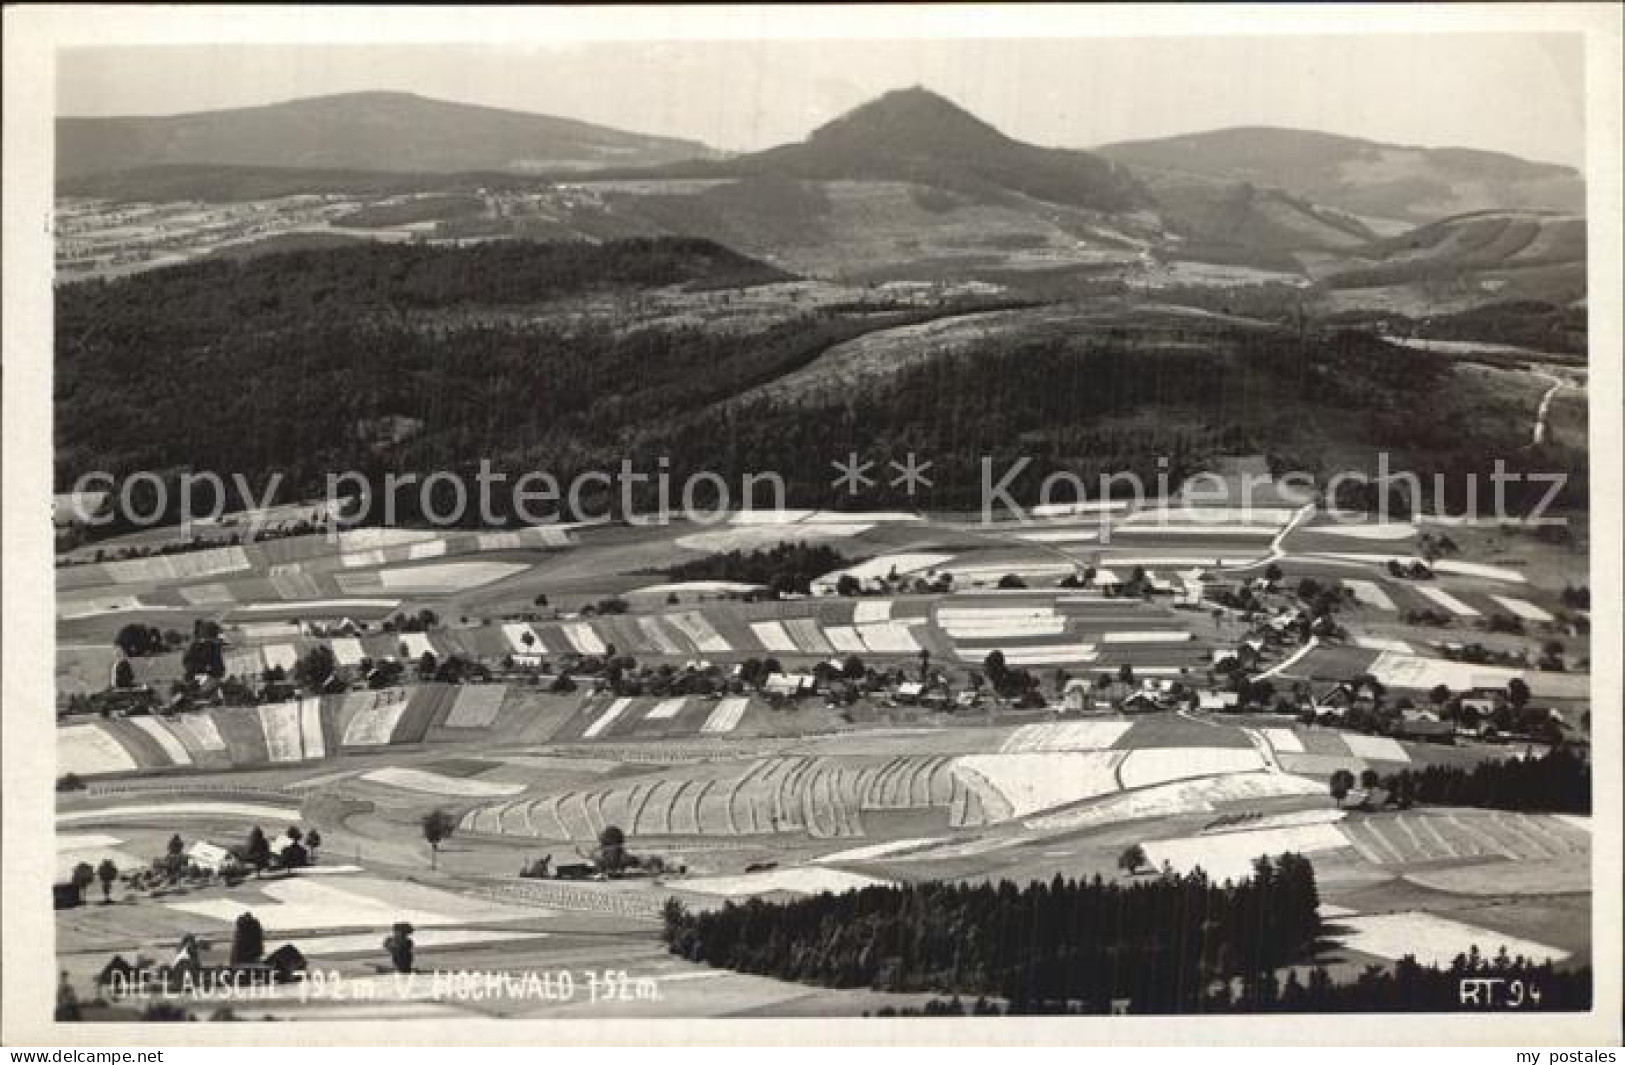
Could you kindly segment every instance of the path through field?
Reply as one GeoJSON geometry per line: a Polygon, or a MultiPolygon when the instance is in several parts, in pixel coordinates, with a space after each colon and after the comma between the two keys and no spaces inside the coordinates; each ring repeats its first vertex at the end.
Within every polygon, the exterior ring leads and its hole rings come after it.
{"type": "Polygon", "coordinates": [[[1537,446],[1545,441],[1547,430],[1547,422],[1550,406],[1557,392],[1563,389],[1567,383],[1564,379],[1556,375],[1537,370],[1531,371],[1532,375],[1550,382],[1550,386],[1541,398],[1532,431],[1531,446],[1537,446]]]}

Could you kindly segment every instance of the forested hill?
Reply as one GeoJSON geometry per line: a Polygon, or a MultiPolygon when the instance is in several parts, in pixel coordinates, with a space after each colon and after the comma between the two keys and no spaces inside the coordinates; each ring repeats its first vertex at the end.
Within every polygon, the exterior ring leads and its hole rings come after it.
{"type": "Polygon", "coordinates": [[[1002,470],[1023,457],[1033,460],[1011,487],[1027,498],[1047,471],[1066,470],[1088,481],[1125,471],[1177,480],[1222,454],[1264,453],[1323,476],[1382,451],[1420,477],[1486,472],[1490,456],[1507,455],[1510,469],[1570,470],[1569,504],[1585,493],[1585,455],[1554,441],[1528,448],[1529,410],[1456,374],[1449,359],[1352,332],[1239,326],[1221,316],[1148,317],[1135,328],[992,336],[861,385],[786,398],[744,401],[753,389],[802,369],[837,343],[934,319],[1019,305],[1006,297],[963,297],[917,305],[875,296],[839,304],[799,303],[797,290],[741,296],[738,289],[785,275],[713,244],[686,239],[597,244],[488,243],[459,249],[361,246],[202,263],[58,288],[55,373],[56,481],[65,490],[86,471],[211,470],[265,486],[274,474],[293,498],[323,493],[329,471],[473,471],[482,458],[509,475],[544,469],[566,484],[577,474],[669,463],[674,480],[708,470],[737,486],[746,474],[780,473],[791,505],[836,505],[843,499],[830,482],[829,461],[854,450],[881,463],[915,452],[932,458],[934,485],[912,498],[879,484],[865,503],[962,510],[980,505],[983,457],[1002,470]],[[409,427],[380,442],[377,424],[409,427]]]}
{"type": "Polygon", "coordinates": [[[229,332],[240,315],[256,319],[294,317],[317,311],[330,316],[377,308],[410,309],[519,305],[586,293],[679,285],[701,288],[745,287],[788,280],[791,275],[709,241],[695,238],[646,238],[595,244],[564,242],[492,242],[460,247],[370,243],[341,248],[304,250],[240,260],[208,259],[113,281],[84,281],[61,290],[58,302],[59,359],[73,356],[77,331],[105,318],[128,328],[147,317],[161,320],[164,328],[188,326],[200,334],[229,332]]]}

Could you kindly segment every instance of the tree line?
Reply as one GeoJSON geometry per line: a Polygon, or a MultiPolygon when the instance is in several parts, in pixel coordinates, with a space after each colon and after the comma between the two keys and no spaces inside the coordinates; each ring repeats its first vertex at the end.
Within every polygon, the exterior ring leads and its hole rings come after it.
{"type": "Polygon", "coordinates": [[[1273,970],[1308,957],[1322,931],[1313,867],[1298,854],[1256,860],[1251,877],[1215,884],[1200,870],[1123,883],[1055,878],[1050,882],[979,884],[937,882],[868,888],[783,902],[755,899],[696,914],[672,899],[665,908],[663,936],[670,950],[690,960],[750,973],[830,987],[869,987],[885,991],[987,995],[1004,999],[1019,1013],[1069,1004],[1104,1012],[1113,1000],[1127,998],[1152,1013],[1196,1010],[1215,983],[1235,979],[1248,993],[1265,983],[1273,970]]]}
{"type": "Polygon", "coordinates": [[[1431,763],[1419,769],[1406,769],[1382,778],[1381,785],[1390,795],[1406,796],[1409,802],[1434,805],[1478,807],[1532,813],[1590,814],[1592,810],[1591,767],[1586,758],[1559,746],[1541,757],[1482,761],[1469,768],[1431,763]]]}
{"type": "Polygon", "coordinates": [[[797,541],[780,543],[771,547],[747,552],[732,550],[682,562],[665,569],[652,571],[678,581],[715,580],[764,585],[777,594],[809,594],[811,579],[848,565],[848,560],[828,545],[797,541]]]}

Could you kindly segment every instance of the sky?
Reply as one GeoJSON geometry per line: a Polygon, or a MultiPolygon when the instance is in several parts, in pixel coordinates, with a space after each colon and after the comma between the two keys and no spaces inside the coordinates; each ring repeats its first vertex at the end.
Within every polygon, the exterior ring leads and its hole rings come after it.
{"type": "Polygon", "coordinates": [[[1578,34],[1453,33],[1355,36],[882,40],[763,40],[569,43],[545,46],[418,45],[179,45],[63,49],[58,55],[58,115],[168,114],[261,104],[320,94],[383,89],[568,117],[639,132],[684,137],[730,151],[754,150],[798,139],[829,119],[887,90],[919,84],[940,92],[1015,137],[1048,146],[1079,147],[1246,124],[1314,129],[1395,143],[1492,149],[1543,161],[1583,165],[1584,56],[1578,34]]]}

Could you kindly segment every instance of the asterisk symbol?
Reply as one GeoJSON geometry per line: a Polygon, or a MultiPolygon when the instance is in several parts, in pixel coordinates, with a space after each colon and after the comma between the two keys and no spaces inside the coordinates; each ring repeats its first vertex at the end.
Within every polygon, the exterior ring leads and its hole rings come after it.
{"type": "Polygon", "coordinates": [[[934,483],[923,474],[934,465],[931,461],[917,462],[915,453],[908,452],[905,463],[900,463],[895,460],[890,460],[889,465],[898,472],[899,476],[889,481],[892,487],[904,486],[907,493],[912,496],[921,486],[931,487],[934,483]]]}
{"type": "Polygon", "coordinates": [[[855,452],[850,452],[845,463],[838,460],[832,462],[832,467],[840,474],[831,482],[834,487],[845,486],[850,495],[857,495],[861,488],[874,486],[875,481],[866,474],[875,464],[871,461],[861,461],[855,452]]]}

